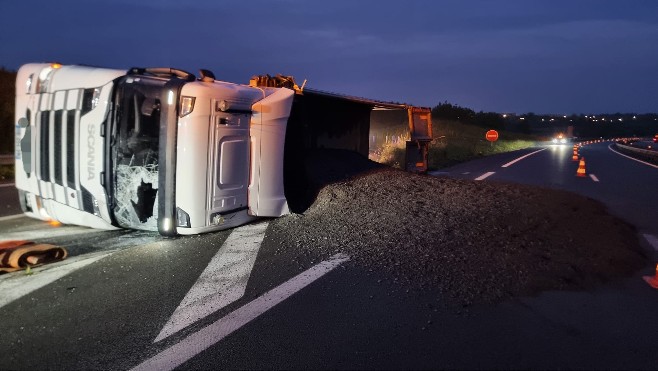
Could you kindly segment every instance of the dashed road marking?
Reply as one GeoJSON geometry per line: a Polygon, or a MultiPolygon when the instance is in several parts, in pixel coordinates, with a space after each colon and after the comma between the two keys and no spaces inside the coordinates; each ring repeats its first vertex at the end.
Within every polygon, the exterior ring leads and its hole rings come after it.
{"type": "Polygon", "coordinates": [[[474,179],[477,180],[482,180],[496,173],[494,172],[488,172],[474,179]]]}
{"type": "Polygon", "coordinates": [[[595,182],[599,182],[599,179],[593,174],[591,174],[589,175],[591,179],[595,182]]]}
{"type": "Polygon", "coordinates": [[[157,342],[177,332],[195,322],[221,309],[239,299],[244,295],[248,281],[267,228],[268,222],[252,224],[234,229],[179,305],[154,341],[157,342]]]}
{"type": "Polygon", "coordinates": [[[190,335],[178,343],[168,348],[137,366],[131,370],[172,370],[181,365],[242,327],[283,301],[331,271],[350,258],[343,254],[337,254],[294,277],[245,305],[197,332],[190,335]]]}
{"type": "Polygon", "coordinates": [[[532,152],[522,156],[503,165],[501,167],[505,168],[510,166],[517,162],[522,160],[530,156],[542,151],[546,150],[546,148],[542,148],[542,149],[532,152]]]}

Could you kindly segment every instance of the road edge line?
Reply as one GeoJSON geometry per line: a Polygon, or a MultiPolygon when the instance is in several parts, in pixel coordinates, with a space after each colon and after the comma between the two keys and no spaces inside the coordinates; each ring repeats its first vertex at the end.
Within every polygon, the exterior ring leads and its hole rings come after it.
{"type": "Polygon", "coordinates": [[[613,149],[612,150],[612,145],[611,143],[608,147],[608,149],[615,153],[619,155],[638,162],[644,164],[658,169],[658,165],[656,165],[640,160],[624,154],[613,149]]]}

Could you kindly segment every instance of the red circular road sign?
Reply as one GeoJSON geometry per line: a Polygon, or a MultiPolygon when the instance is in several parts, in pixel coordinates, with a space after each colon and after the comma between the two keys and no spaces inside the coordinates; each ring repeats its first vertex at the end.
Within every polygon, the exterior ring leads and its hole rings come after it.
{"type": "Polygon", "coordinates": [[[490,130],[488,131],[487,131],[485,136],[487,140],[493,142],[497,140],[498,138],[498,132],[495,130],[490,130]]]}

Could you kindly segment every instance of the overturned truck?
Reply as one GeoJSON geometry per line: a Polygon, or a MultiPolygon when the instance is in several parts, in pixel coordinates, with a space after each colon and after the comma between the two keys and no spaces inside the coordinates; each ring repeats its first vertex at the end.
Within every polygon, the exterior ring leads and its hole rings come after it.
{"type": "Polygon", "coordinates": [[[199,77],[181,70],[169,68],[133,68],[127,71],[83,66],[51,64],[26,64],[19,69],[16,82],[15,177],[22,209],[28,215],[35,218],[104,229],[126,228],[152,230],[168,236],[204,233],[238,226],[259,217],[278,217],[291,212],[289,200],[306,186],[303,159],[315,150],[332,149],[351,151],[368,157],[370,115],[373,109],[407,110],[411,140],[407,143],[406,166],[408,171],[423,172],[427,170],[427,147],[432,135],[430,109],[323,92],[298,86],[290,76],[256,76],[246,85],[217,81],[211,71],[201,70],[199,77]]]}

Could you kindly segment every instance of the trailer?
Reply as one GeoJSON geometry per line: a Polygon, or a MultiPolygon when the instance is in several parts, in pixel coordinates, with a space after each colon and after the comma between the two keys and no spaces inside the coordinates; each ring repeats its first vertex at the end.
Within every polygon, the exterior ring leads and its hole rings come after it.
{"type": "Polygon", "coordinates": [[[128,228],[156,231],[165,236],[196,234],[231,228],[261,217],[277,217],[290,213],[287,195],[291,194],[299,160],[314,149],[331,148],[353,151],[367,157],[370,114],[373,109],[407,110],[411,139],[407,145],[407,169],[416,172],[427,171],[427,147],[432,135],[430,109],[397,103],[384,102],[320,91],[298,86],[290,76],[254,76],[248,85],[217,81],[211,71],[201,69],[199,76],[175,68],[133,68],[128,71],[87,66],[34,63],[19,68],[16,85],[15,178],[22,210],[30,217],[104,229],[128,228]]]}

